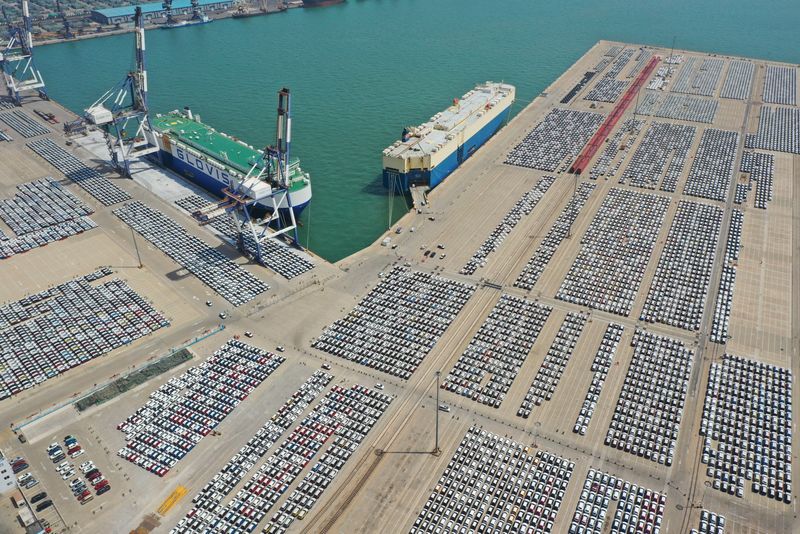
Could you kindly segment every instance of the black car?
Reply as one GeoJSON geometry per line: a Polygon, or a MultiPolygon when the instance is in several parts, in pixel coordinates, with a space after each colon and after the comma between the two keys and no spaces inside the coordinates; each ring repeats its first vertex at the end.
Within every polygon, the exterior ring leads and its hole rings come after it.
{"type": "Polygon", "coordinates": [[[30,500],[31,503],[35,503],[47,496],[47,492],[40,492],[32,497],[30,500]]]}
{"type": "Polygon", "coordinates": [[[26,463],[22,463],[17,465],[12,468],[13,473],[16,474],[28,468],[30,466],[26,463]]]}
{"type": "Polygon", "coordinates": [[[53,504],[51,500],[50,501],[49,499],[42,502],[36,506],[36,511],[38,512],[43,510],[49,507],[53,504]]]}
{"type": "Polygon", "coordinates": [[[100,488],[96,491],[96,493],[98,496],[108,491],[110,491],[111,487],[110,485],[107,485],[100,488]]]}
{"type": "Polygon", "coordinates": [[[99,470],[95,467],[83,475],[88,479],[91,479],[94,474],[96,473],[100,474],[99,470]]]}

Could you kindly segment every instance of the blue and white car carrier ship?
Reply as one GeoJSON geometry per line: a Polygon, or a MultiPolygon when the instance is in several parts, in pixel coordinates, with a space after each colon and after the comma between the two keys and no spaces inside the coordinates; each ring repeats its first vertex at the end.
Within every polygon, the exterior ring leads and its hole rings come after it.
{"type": "Polygon", "coordinates": [[[507,119],[515,98],[515,86],[503,83],[487,82],[477,86],[459,99],[454,99],[453,105],[435,115],[427,122],[417,127],[405,128],[401,139],[383,151],[383,183],[388,188],[393,187],[402,191],[408,190],[410,186],[426,186],[433,189],[498,131],[507,119]]]}

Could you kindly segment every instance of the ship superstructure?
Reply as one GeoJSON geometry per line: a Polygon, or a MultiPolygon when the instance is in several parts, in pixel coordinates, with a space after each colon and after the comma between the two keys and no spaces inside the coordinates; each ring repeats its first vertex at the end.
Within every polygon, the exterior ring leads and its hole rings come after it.
{"type": "MultiPolygon", "coordinates": [[[[224,189],[234,187],[237,181],[244,179],[254,166],[263,167],[270,164],[261,151],[242,141],[219,131],[204,123],[189,109],[156,115],[151,120],[160,151],[162,163],[217,196],[224,197],[224,189]]],[[[279,208],[288,210],[290,202],[296,217],[311,201],[311,184],[309,174],[303,171],[297,158],[292,158],[287,169],[288,185],[288,199],[284,199],[279,208]]],[[[256,187],[260,196],[272,187],[268,179],[260,181],[256,187]]],[[[265,203],[261,208],[270,209],[265,203]]]]}
{"type": "Polygon", "coordinates": [[[467,159],[499,129],[507,118],[515,98],[515,86],[503,83],[487,82],[477,86],[459,99],[455,99],[450,107],[434,116],[427,122],[419,126],[404,129],[402,138],[383,151],[383,179],[385,187],[393,187],[403,191],[408,190],[410,186],[426,186],[432,189],[444,180],[447,176],[467,159]]]}

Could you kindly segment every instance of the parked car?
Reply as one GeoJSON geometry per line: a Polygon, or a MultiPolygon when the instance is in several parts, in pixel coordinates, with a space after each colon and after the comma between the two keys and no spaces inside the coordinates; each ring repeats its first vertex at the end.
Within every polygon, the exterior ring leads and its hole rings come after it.
{"type": "Polygon", "coordinates": [[[53,504],[51,500],[47,500],[43,501],[39,504],[36,507],[36,511],[39,512],[49,507],[53,504]]]}

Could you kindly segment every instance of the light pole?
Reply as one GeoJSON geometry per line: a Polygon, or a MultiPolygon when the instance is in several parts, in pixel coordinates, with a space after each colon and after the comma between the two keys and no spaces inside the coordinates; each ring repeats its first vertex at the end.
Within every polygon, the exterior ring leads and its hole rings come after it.
{"type": "Polygon", "coordinates": [[[441,453],[441,449],[439,447],[439,383],[440,371],[436,371],[435,375],[436,377],[436,392],[435,415],[435,446],[432,454],[437,456],[441,453]]]}
{"type": "MultiPolygon", "coordinates": [[[[575,198],[577,194],[578,182],[578,174],[574,173],[575,180],[572,198],[570,202],[574,202],[575,198]]],[[[572,225],[574,221],[574,218],[571,218],[568,227],[567,238],[571,238],[572,225]]],[[[568,202],[568,206],[570,205],[568,202]]]]}
{"type": "Polygon", "coordinates": [[[131,227],[132,236],[138,262],[138,267],[140,270],[143,266],[141,259],[140,252],[139,254],[138,244],[136,240],[135,233],[134,229],[131,227]]]}

